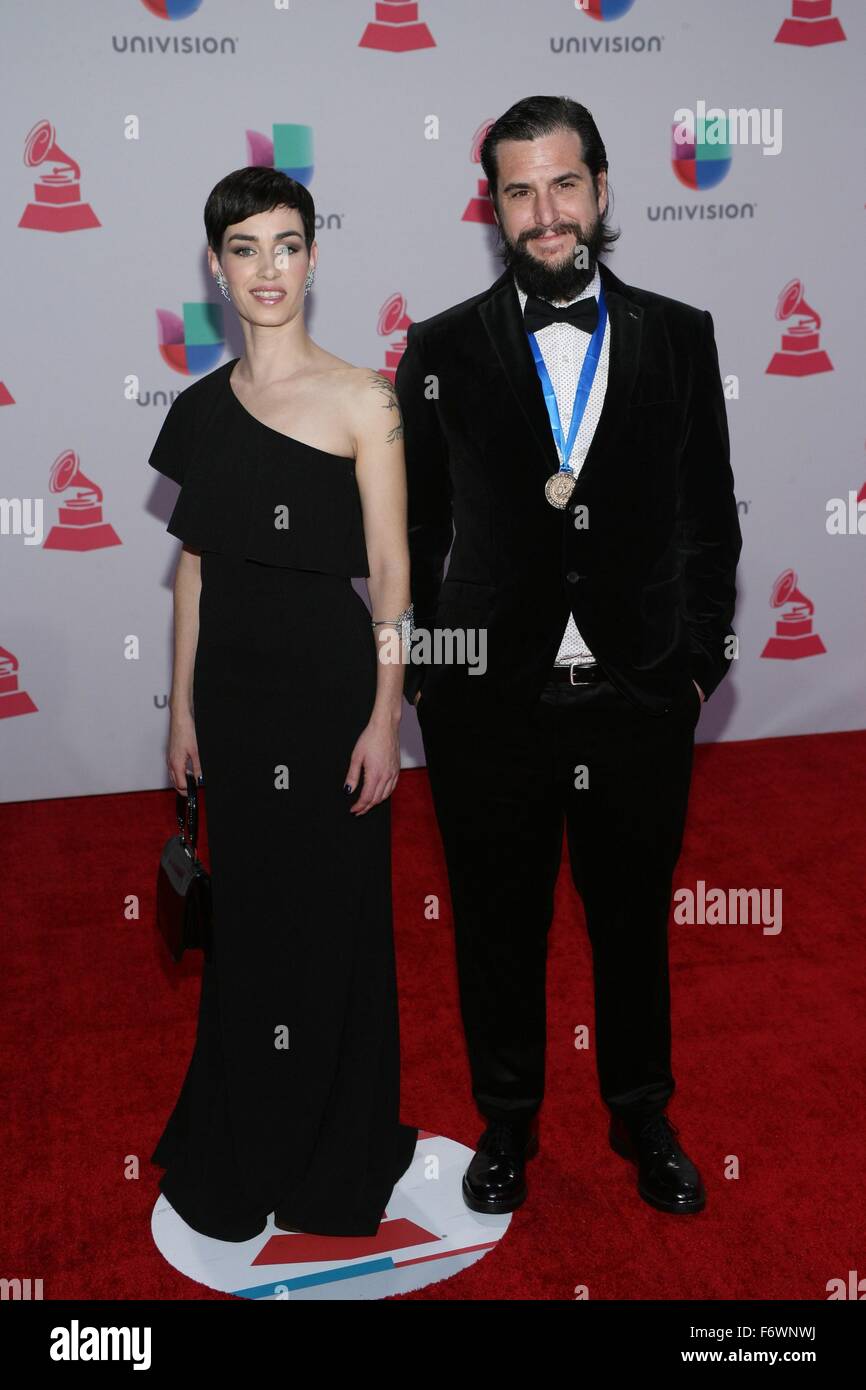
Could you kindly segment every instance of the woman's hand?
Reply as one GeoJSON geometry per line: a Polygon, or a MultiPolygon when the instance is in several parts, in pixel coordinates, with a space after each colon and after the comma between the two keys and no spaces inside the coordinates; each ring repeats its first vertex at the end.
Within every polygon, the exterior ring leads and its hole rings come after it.
{"type": "Polygon", "coordinates": [[[172,782],[176,790],[183,795],[187,795],[186,777],[187,761],[191,762],[195,778],[197,783],[201,775],[201,766],[199,758],[193,715],[189,711],[181,713],[171,712],[167,762],[172,782]]]}
{"type": "Polygon", "coordinates": [[[400,767],[399,723],[370,721],[355,744],[345,781],[353,791],[358,784],[362,769],[364,773],[364,786],[358,801],[350,809],[353,814],[363,814],[373,806],[390,796],[398,780],[400,767]]]}

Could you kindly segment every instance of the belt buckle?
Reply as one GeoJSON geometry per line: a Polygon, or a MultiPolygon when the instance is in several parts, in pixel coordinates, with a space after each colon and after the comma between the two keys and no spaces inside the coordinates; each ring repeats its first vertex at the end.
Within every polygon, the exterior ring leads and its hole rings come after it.
{"type": "Polygon", "coordinates": [[[573,686],[581,682],[574,680],[574,671],[575,667],[581,665],[581,663],[577,661],[573,661],[570,663],[569,670],[570,684],[573,686]]]}

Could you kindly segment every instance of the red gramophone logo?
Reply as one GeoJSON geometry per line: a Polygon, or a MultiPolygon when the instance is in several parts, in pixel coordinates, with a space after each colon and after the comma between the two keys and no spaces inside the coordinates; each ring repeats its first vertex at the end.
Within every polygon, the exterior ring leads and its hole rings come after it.
{"type": "Polygon", "coordinates": [[[21,715],[37,711],[37,707],[27,692],[19,689],[18,675],[19,663],[16,657],[7,649],[0,647],[0,718],[21,715]]]}
{"type": "MultiPolygon", "coordinates": [[[[468,203],[461,220],[495,226],[495,220],[492,202],[490,198],[488,181],[482,177],[477,183],[477,193],[468,203]]],[[[471,159],[474,164],[480,164],[481,145],[493,121],[489,119],[480,126],[473,137],[471,149],[471,159]]]]}
{"type": "Polygon", "coordinates": [[[6,386],[4,382],[0,381],[0,406],[15,404],[14,399],[6,386]]]}
{"type": "Polygon", "coordinates": [[[791,16],[783,22],[774,40],[779,43],[812,47],[845,40],[846,36],[839,20],[832,15],[833,0],[791,0],[791,16]]]}
{"type": "Polygon", "coordinates": [[[794,279],[783,288],[777,301],[775,316],[778,321],[796,320],[782,335],[781,349],[774,354],[765,372],[785,376],[800,377],[834,370],[828,354],[820,348],[819,329],[822,321],[817,312],[808,305],[804,297],[802,281],[794,279]]]}
{"type": "Polygon", "coordinates": [[[770,601],[772,608],[785,610],[777,621],[775,635],[768,640],[761,654],[762,658],[794,660],[825,653],[826,649],[819,635],[813,631],[812,617],[815,605],[797,588],[797,574],[789,569],[780,575],[773,586],[770,601]]]}
{"type": "Polygon", "coordinates": [[[59,507],[58,524],[52,527],[42,548],[81,552],[122,544],[112,525],[103,520],[102,509],[103,493],[100,487],[82,473],[77,453],[68,449],[56,459],[51,469],[49,483],[50,491],[57,494],[73,488],[72,495],[59,507]]]}
{"type": "Polygon", "coordinates": [[[54,129],[48,120],[42,120],[33,127],[26,138],[23,158],[26,167],[34,168],[44,164],[50,165],[40,176],[34,188],[35,201],[28,204],[19,223],[19,227],[43,231],[66,232],[97,227],[101,225],[89,204],[81,201],[80,166],[56,144],[54,129]]]}
{"type": "Polygon", "coordinates": [[[406,348],[407,342],[407,331],[412,321],[406,313],[405,300],[403,294],[395,293],[385,303],[380,312],[376,331],[381,336],[392,339],[386,350],[384,367],[379,370],[394,383],[397,368],[406,348]]]}
{"type": "Polygon", "coordinates": [[[358,46],[390,52],[404,52],[437,46],[426,24],[419,20],[419,3],[409,3],[405,0],[375,0],[375,19],[368,24],[358,46]]]}

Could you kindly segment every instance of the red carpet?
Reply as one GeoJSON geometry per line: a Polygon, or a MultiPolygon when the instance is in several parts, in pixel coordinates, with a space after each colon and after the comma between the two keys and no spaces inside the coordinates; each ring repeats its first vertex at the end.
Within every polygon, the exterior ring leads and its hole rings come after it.
{"type": "MultiPolygon", "coordinates": [[[[541,1116],[541,1151],[528,1168],[530,1195],[498,1249],[465,1273],[408,1297],[464,1300],[567,1299],[583,1284],[592,1299],[826,1299],[826,1282],[863,1266],[862,1155],[866,828],[862,782],[866,732],[698,746],[688,828],[677,886],[783,888],[783,927],[778,935],[763,935],[760,925],[671,926],[675,1094],[669,1112],[708,1186],[708,1208],[696,1217],[669,1217],[646,1206],[634,1191],[634,1169],[609,1150],[591,1051],[574,1050],[574,1027],[593,1022],[589,951],[581,912],[564,861],[550,946],[548,1088],[541,1116]],[[733,1155],[740,1177],[728,1178],[733,1155]]],[[[147,1163],[183,1077],[193,1042],[198,998],[198,958],[176,968],[164,952],[152,922],[157,857],[173,826],[173,793],[160,792],[5,805],[0,811],[5,860],[2,891],[5,956],[3,975],[4,1143],[2,1264],[4,1276],[43,1278],[45,1299],[220,1298],[170,1269],[151,1242],[150,1219],[159,1171],[147,1163]],[[139,920],[127,916],[128,900],[140,899],[139,920]]],[[[458,1008],[446,880],[425,771],[404,771],[394,796],[394,892],[401,1007],[404,1120],[474,1145],[482,1127],[472,1102],[458,1008]],[[425,920],[425,897],[441,895],[441,921],[425,920]]]]}

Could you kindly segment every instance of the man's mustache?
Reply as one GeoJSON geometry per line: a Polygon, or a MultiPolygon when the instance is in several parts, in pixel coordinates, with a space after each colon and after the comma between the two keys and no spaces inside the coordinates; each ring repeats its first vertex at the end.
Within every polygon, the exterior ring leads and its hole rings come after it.
{"type": "Polygon", "coordinates": [[[557,224],[552,227],[538,227],[522,232],[518,238],[518,246],[529,240],[538,238],[552,231],[558,234],[572,232],[579,240],[583,241],[583,231],[579,224],[569,223],[565,224],[557,224]]]}

